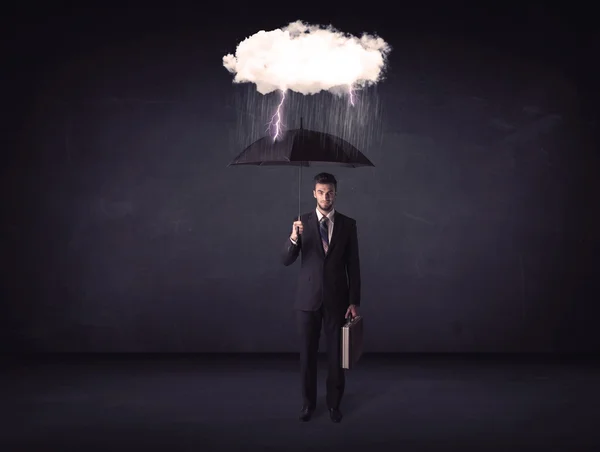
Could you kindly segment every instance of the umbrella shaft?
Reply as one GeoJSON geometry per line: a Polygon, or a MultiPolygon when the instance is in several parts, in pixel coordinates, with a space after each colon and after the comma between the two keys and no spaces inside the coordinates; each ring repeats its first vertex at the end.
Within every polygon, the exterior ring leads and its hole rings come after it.
{"type": "Polygon", "coordinates": [[[299,168],[298,187],[298,220],[300,220],[301,212],[301,190],[302,170],[302,165],[300,165],[299,168]]]}

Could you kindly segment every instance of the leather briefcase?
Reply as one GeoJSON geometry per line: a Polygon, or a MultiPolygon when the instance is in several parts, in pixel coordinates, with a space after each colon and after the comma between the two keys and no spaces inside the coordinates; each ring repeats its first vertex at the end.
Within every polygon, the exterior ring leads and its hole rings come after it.
{"type": "Polygon", "coordinates": [[[363,316],[357,316],[347,320],[348,321],[342,326],[341,351],[341,364],[343,369],[350,369],[354,368],[362,355],[363,349],[363,316]]]}

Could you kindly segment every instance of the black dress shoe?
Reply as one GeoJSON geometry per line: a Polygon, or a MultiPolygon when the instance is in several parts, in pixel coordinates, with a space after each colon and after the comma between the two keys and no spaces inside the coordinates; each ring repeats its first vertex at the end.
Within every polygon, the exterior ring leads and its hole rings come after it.
{"type": "Polygon", "coordinates": [[[303,422],[305,422],[309,421],[314,411],[315,410],[309,407],[305,406],[303,406],[299,416],[299,420],[303,422]]]}
{"type": "Polygon", "coordinates": [[[339,409],[330,408],[329,411],[331,420],[335,423],[337,423],[341,422],[343,416],[339,409]]]}

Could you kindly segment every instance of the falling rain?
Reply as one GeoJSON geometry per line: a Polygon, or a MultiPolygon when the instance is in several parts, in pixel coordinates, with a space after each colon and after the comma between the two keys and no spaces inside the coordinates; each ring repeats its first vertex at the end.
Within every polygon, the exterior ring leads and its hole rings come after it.
{"type": "MultiPolygon", "coordinates": [[[[281,111],[284,134],[286,130],[299,128],[301,118],[303,128],[329,133],[340,137],[351,143],[368,156],[373,146],[379,146],[382,138],[382,105],[375,85],[368,88],[353,91],[354,105],[352,105],[347,91],[339,95],[324,91],[314,95],[304,95],[291,91],[286,91],[281,111]]],[[[252,84],[235,85],[232,104],[236,117],[231,132],[231,153],[236,153],[258,139],[267,135],[273,135],[269,125],[282,99],[281,91],[277,91],[264,95],[258,93],[252,84]]]]}

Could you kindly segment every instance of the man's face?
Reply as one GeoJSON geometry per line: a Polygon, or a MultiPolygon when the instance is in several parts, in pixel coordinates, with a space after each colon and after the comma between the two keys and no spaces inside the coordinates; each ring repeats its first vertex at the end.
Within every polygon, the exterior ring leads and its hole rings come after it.
{"type": "Polygon", "coordinates": [[[317,183],[313,192],[314,196],[321,211],[328,212],[332,210],[333,208],[335,197],[335,189],[333,184],[323,184],[317,183]]]}

